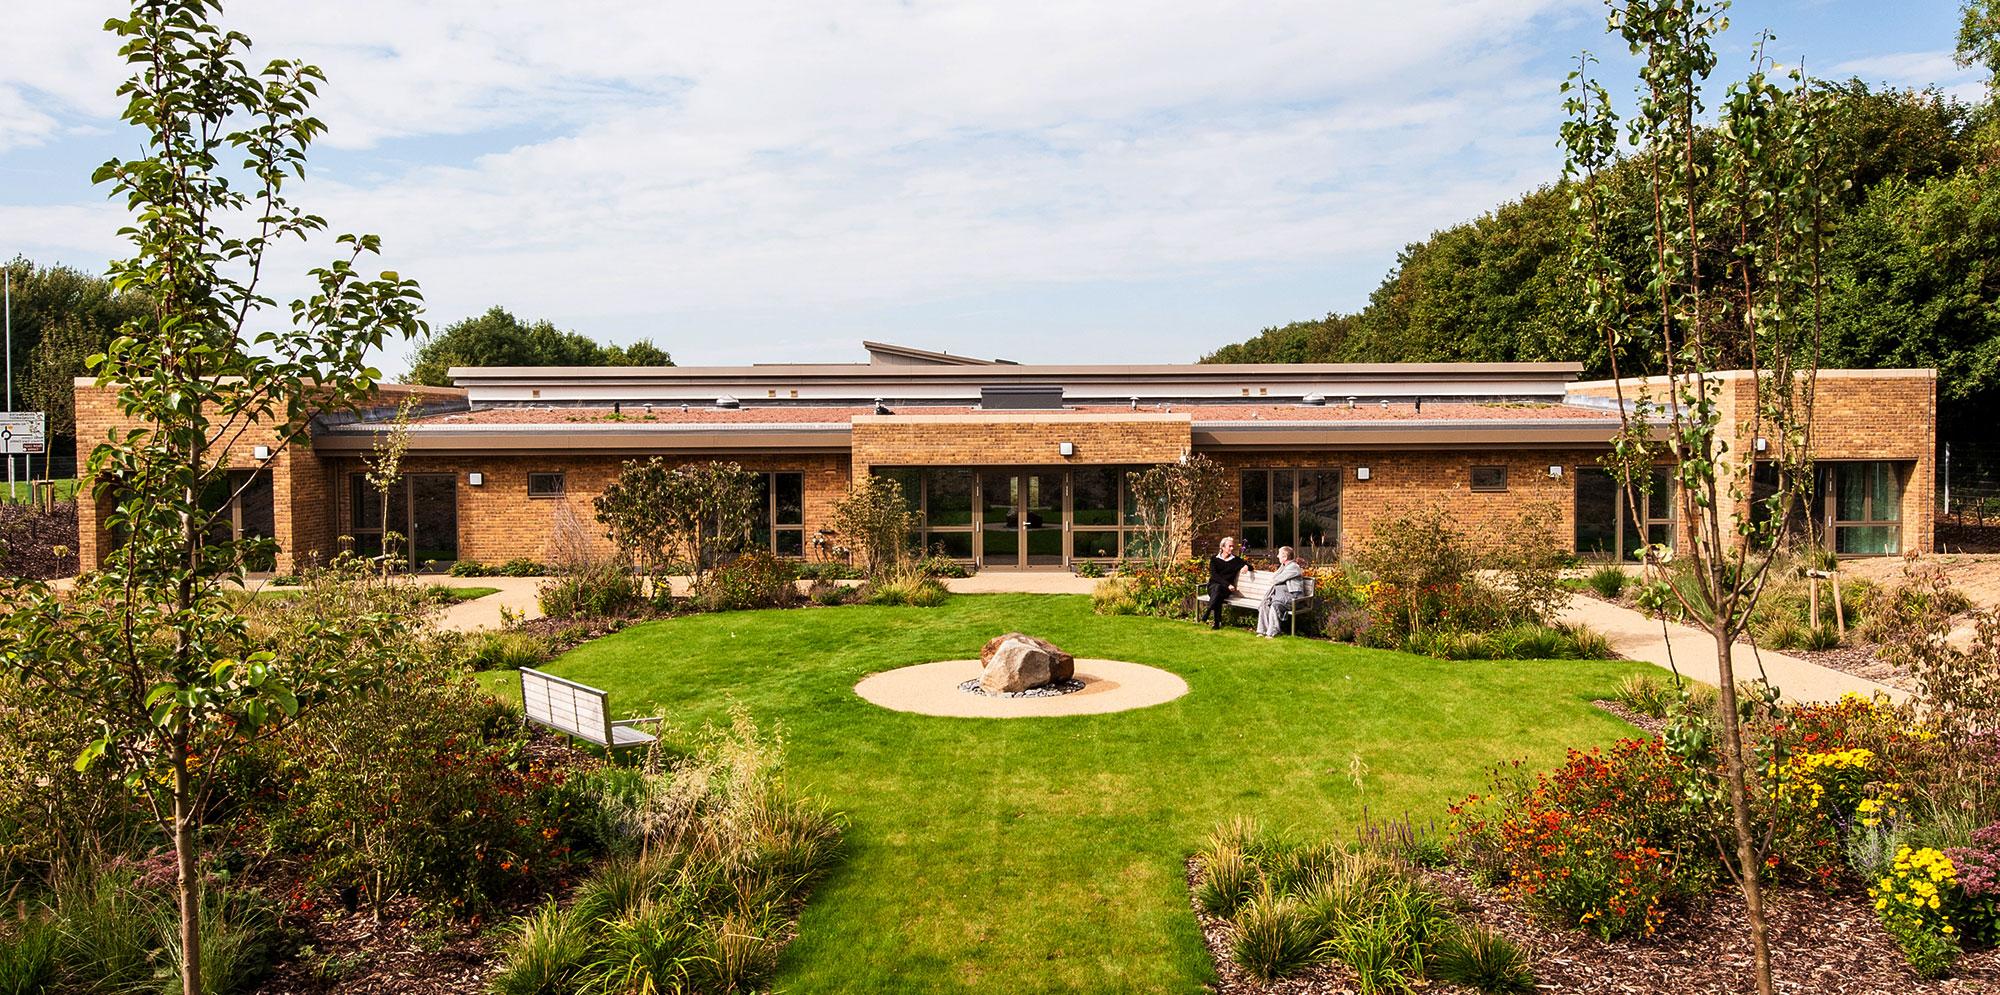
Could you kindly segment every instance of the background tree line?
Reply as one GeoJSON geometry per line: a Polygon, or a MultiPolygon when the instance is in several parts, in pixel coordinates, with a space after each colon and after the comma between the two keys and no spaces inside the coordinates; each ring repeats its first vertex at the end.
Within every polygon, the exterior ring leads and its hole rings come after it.
{"type": "MultiPolygon", "coordinates": [[[[1977,439],[2000,411],[2000,148],[2000,124],[1992,98],[1972,105],[1930,90],[1872,89],[1859,80],[1819,84],[1833,100],[1831,165],[1849,183],[1834,200],[1833,234],[1823,257],[1822,362],[1825,367],[1936,367],[1940,374],[1941,434],[1946,439],[1977,439]]],[[[1584,288],[1569,266],[1571,183],[1558,181],[1408,246],[1362,310],[1272,328],[1203,357],[1209,362],[1578,361],[1592,377],[1608,376],[1612,363],[1602,336],[1583,317],[1584,288]]],[[[1599,177],[1615,200],[1641,208],[1643,163],[1627,158],[1599,177]]],[[[1612,234],[1618,252],[1635,262],[1645,256],[1644,231],[1636,225],[1612,234]]],[[[1650,373],[1644,354],[1618,356],[1621,371],[1650,373]]],[[[1715,155],[1714,134],[1704,135],[1704,155],[1715,155]]]]}

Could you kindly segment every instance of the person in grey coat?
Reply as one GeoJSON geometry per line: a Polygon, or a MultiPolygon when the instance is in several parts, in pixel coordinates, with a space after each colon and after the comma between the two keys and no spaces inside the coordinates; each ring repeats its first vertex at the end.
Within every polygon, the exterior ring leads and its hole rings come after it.
{"type": "Polygon", "coordinates": [[[1278,555],[1279,565],[1269,590],[1260,604],[1256,632],[1267,638],[1274,638],[1281,632],[1281,622],[1286,610],[1299,596],[1302,590],[1303,571],[1291,546],[1279,548],[1278,555]]]}

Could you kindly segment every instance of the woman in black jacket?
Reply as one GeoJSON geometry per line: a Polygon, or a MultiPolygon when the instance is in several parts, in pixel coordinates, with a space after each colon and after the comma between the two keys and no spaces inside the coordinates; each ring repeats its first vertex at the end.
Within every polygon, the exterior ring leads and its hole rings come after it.
{"type": "Polygon", "coordinates": [[[1208,560],[1209,574],[1207,592],[1209,599],[1206,613],[1213,615],[1212,629],[1220,629],[1222,623],[1224,602],[1236,588],[1239,574],[1248,566],[1247,562],[1236,555],[1234,537],[1225,537],[1220,542],[1217,554],[1208,560]]]}

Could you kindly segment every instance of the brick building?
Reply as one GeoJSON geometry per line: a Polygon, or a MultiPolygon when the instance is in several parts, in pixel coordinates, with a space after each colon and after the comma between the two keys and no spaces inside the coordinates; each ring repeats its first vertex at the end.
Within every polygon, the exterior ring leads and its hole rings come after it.
{"type": "MultiPolygon", "coordinates": [[[[1664,486],[1632,503],[1599,464],[1620,424],[1613,383],[1576,381],[1578,364],[1018,365],[867,342],[868,363],[707,367],[454,369],[455,389],[386,387],[379,406],[357,417],[316,421],[309,446],[270,449],[270,439],[245,439],[229,457],[247,488],[229,518],[244,533],[277,537],[280,571],[326,557],[349,541],[364,552],[380,542],[385,501],[364,479],[364,461],[403,396],[418,395],[403,480],[387,498],[388,529],[410,536],[416,561],[548,559],[554,542],[606,543],[591,504],[629,458],[730,459],[761,475],[762,521],[752,540],[783,556],[827,556],[830,507],[862,473],[897,477],[919,512],[924,546],[988,569],[1061,569],[1133,555],[1139,540],[1125,472],[1201,452],[1229,469],[1224,530],[1257,552],[1289,544],[1324,560],[1365,537],[1375,521],[1441,502],[1475,533],[1503,529],[1532,508],[1554,509],[1582,556],[1620,559],[1648,542],[1673,541],[1678,527],[1664,486]]],[[[1845,555],[1882,555],[1931,544],[1937,387],[1933,370],[1824,371],[1817,390],[1811,445],[1818,465],[1811,514],[1845,555]]],[[[1725,373],[1721,414],[1736,454],[1770,451],[1749,429],[1755,380],[1725,373]]],[[[81,381],[77,393],[79,439],[98,440],[118,422],[110,391],[81,381]]],[[[82,561],[101,562],[100,507],[82,502],[82,561]]]]}

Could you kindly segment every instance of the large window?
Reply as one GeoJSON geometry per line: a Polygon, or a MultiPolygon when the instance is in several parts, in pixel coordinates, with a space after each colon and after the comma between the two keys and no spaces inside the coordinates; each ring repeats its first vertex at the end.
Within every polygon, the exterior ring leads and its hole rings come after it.
{"type": "Polygon", "coordinates": [[[1071,559],[1104,560],[1142,557],[1149,554],[1150,538],[1142,526],[1142,518],[1129,483],[1130,467],[1088,466],[1075,468],[1071,476],[1071,559]]]}
{"type": "Polygon", "coordinates": [[[1882,461],[1834,463],[1828,469],[1831,479],[1828,511],[1835,553],[1845,555],[1886,555],[1900,552],[1900,509],[1904,485],[1898,464],[1882,461]]]}
{"type": "Polygon", "coordinates": [[[1304,560],[1332,559],[1338,552],[1341,471],[1336,468],[1246,470],[1240,476],[1241,537],[1248,551],[1266,554],[1283,546],[1292,546],[1304,560]]]}
{"type": "MultiPolygon", "coordinates": [[[[456,507],[457,477],[453,474],[405,474],[389,489],[387,505],[387,529],[399,537],[394,547],[398,557],[412,568],[429,569],[458,559],[457,511],[456,507]]],[[[353,540],[355,553],[367,558],[383,553],[384,512],[383,493],[372,486],[363,474],[349,474],[349,535],[353,540]]]]}
{"type": "Polygon", "coordinates": [[[799,557],[804,555],[803,486],[803,472],[768,472],[757,474],[757,496],[750,540],[752,548],[766,550],[783,557],[799,557]]]}
{"type": "MultiPolygon", "coordinates": [[[[213,523],[215,538],[219,540],[271,539],[276,536],[273,479],[268,470],[232,470],[212,480],[202,495],[202,508],[216,515],[213,523]]],[[[252,572],[273,570],[276,564],[271,554],[267,551],[244,557],[243,568],[252,572]]]]}
{"type": "Polygon", "coordinates": [[[913,544],[927,554],[934,553],[957,559],[970,560],[973,556],[975,526],[974,515],[974,474],[972,470],[952,468],[895,468],[874,470],[874,474],[896,480],[917,519],[917,531],[912,537],[913,544]]]}
{"type": "Polygon", "coordinates": [[[1659,545],[1671,548],[1674,544],[1674,507],[1670,469],[1655,466],[1637,495],[1630,495],[1615,474],[1601,467],[1577,467],[1575,474],[1575,545],[1578,555],[1612,559],[1639,559],[1646,545],[1659,545]]]}

